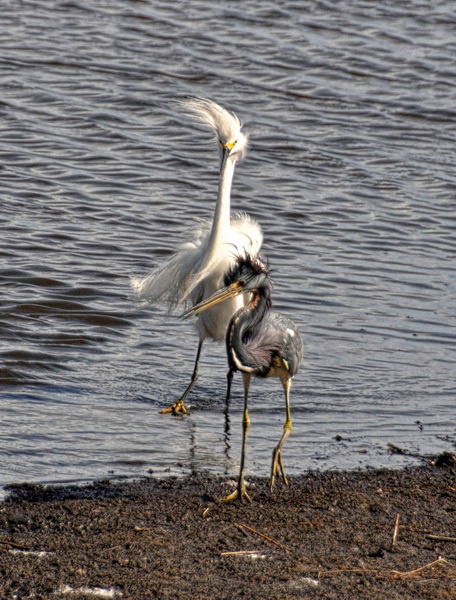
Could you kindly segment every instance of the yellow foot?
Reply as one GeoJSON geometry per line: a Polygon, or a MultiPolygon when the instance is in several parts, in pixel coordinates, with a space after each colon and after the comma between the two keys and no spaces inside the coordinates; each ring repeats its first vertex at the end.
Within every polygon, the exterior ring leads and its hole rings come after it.
{"type": "Polygon", "coordinates": [[[285,471],[283,462],[282,451],[281,447],[276,447],[273,452],[272,464],[271,471],[270,490],[273,491],[276,479],[276,477],[281,477],[285,485],[288,485],[288,480],[285,471]]]}
{"type": "Polygon", "coordinates": [[[234,492],[223,499],[223,502],[231,502],[237,500],[241,501],[245,498],[247,501],[251,503],[252,501],[246,490],[245,484],[243,481],[242,483],[238,485],[238,486],[234,492]]]}
{"type": "Polygon", "coordinates": [[[188,414],[188,411],[189,412],[182,399],[180,399],[171,406],[167,408],[162,409],[160,412],[162,414],[169,414],[171,413],[175,415],[182,414],[188,414]]]}

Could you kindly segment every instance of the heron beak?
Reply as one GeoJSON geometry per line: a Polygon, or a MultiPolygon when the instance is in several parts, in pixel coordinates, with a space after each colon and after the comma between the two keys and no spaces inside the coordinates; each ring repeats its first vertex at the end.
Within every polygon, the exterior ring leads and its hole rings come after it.
{"type": "Polygon", "coordinates": [[[217,291],[205,300],[195,305],[191,308],[179,316],[184,319],[192,315],[196,315],[226,300],[234,297],[244,292],[244,288],[246,282],[242,280],[233,283],[217,291]]]}

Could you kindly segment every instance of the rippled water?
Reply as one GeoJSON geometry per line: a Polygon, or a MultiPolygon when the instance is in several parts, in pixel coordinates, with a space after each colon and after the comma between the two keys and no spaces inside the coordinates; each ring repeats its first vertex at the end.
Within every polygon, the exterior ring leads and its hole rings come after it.
{"type": "MultiPolygon", "coordinates": [[[[224,7],[206,2],[98,1],[12,1],[2,8],[0,68],[1,297],[1,412],[0,483],[30,479],[38,482],[87,480],[103,476],[185,474],[197,469],[234,475],[238,469],[242,401],[239,377],[228,416],[224,417],[225,359],[222,346],[207,345],[190,417],[178,419],[157,412],[187,386],[197,345],[191,324],[167,316],[163,307],[137,306],[129,290],[129,274],[144,274],[184,240],[194,218],[211,217],[216,194],[217,156],[210,134],[184,117],[173,100],[193,95],[212,98],[240,114],[251,140],[249,155],[236,169],[232,208],[246,210],[259,220],[265,232],[264,249],[275,271],[275,308],[292,317],[302,332],[307,355],[292,392],[294,430],[284,452],[290,474],[313,468],[352,468],[360,466],[399,466],[415,459],[387,453],[389,442],[420,455],[455,448],[456,253],[456,50],[453,2],[239,2],[224,7]]],[[[279,381],[253,383],[248,472],[267,475],[272,447],[280,435],[284,415],[279,381]]]]}

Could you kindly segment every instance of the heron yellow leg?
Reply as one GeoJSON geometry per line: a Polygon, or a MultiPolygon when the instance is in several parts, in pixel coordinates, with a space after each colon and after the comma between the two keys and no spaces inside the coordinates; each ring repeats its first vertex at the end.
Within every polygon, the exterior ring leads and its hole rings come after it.
{"type": "Polygon", "coordinates": [[[277,445],[274,449],[272,457],[270,489],[273,490],[275,483],[277,477],[281,476],[285,485],[288,485],[288,480],[285,471],[283,461],[282,450],[283,446],[290,435],[292,431],[292,424],[290,406],[291,377],[287,377],[282,379],[283,389],[284,387],[286,410],[286,419],[283,430],[283,433],[277,445]]]}
{"type": "Polygon", "coordinates": [[[169,414],[171,413],[175,415],[182,414],[188,414],[189,411],[185,405],[185,400],[192,389],[197,382],[198,378],[198,366],[202,348],[203,343],[204,342],[200,341],[198,347],[195,363],[194,369],[190,383],[187,387],[183,394],[181,398],[175,402],[172,406],[165,408],[160,411],[163,414],[169,414]]]}
{"type": "Polygon", "coordinates": [[[224,499],[225,502],[230,502],[236,500],[242,501],[244,499],[251,503],[251,499],[247,493],[244,476],[246,453],[248,431],[250,424],[250,420],[248,410],[248,392],[251,378],[251,374],[247,373],[243,373],[244,391],[243,429],[242,442],[240,469],[237,487],[235,491],[224,499]]]}

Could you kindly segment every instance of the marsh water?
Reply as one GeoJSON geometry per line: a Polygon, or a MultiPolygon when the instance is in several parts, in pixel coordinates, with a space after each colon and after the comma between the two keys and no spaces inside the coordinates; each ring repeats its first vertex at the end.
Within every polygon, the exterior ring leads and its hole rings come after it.
{"type": "MultiPolygon", "coordinates": [[[[62,482],[145,475],[182,475],[197,471],[235,475],[239,464],[243,388],[238,376],[229,410],[224,409],[226,362],[223,345],[207,344],[200,366],[200,381],[191,398],[191,414],[181,419],[158,413],[188,385],[198,341],[192,325],[166,313],[165,307],[138,304],[130,292],[129,275],[145,274],[187,239],[197,219],[211,218],[216,196],[218,156],[211,134],[186,117],[174,101],[190,96],[210,97],[239,114],[250,137],[249,153],[236,169],[231,205],[256,217],[265,231],[264,250],[274,271],[274,308],[295,320],[305,343],[305,360],[292,389],[293,434],[285,446],[285,463],[291,475],[310,469],[398,467],[418,461],[418,456],[455,449],[456,269],[456,23],[453,2],[239,2],[231,4],[118,0],[45,2],[13,0],[2,8],[0,46],[0,332],[1,358],[0,485],[15,481],[62,482]],[[391,443],[407,454],[390,453],[391,443]]],[[[253,382],[247,473],[268,475],[271,451],[281,434],[284,416],[281,382],[267,379],[253,382]]]]}

